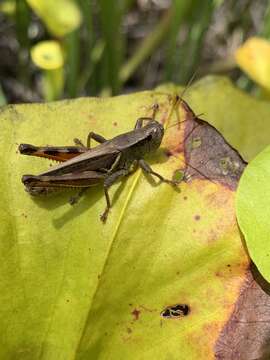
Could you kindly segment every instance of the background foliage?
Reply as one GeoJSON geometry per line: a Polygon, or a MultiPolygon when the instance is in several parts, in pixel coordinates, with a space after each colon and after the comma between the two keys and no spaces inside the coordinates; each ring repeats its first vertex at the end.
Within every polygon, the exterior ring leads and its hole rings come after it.
{"type": "Polygon", "coordinates": [[[235,51],[245,39],[253,35],[262,35],[267,39],[270,33],[270,18],[267,0],[256,2],[249,0],[236,1],[206,0],[202,2],[198,0],[127,0],[107,1],[63,0],[59,1],[45,0],[3,0],[0,5],[0,89],[0,102],[30,102],[88,95],[106,95],[115,94],[153,87],[161,82],[171,81],[185,84],[195,72],[197,77],[211,73],[226,73],[232,77],[240,87],[250,90],[254,89],[253,83],[238,70],[234,55],[235,51]],[[55,57],[55,47],[60,47],[63,60],[61,65],[54,64],[54,70],[50,59],[55,57]],[[47,40],[57,42],[53,49],[49,49],[44,53],[39,47],[47,40]],[[49,63],[37,61],[33,54],[34,50],[49,63]]]}

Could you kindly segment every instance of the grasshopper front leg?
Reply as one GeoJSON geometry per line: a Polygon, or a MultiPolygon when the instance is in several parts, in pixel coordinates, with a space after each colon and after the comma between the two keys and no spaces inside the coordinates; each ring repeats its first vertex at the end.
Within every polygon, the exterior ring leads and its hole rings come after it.
{"type": "Polygon", "coordinates": [[[153,171],[149,164],[142,159],[138,161],[139,166],[141,167],[143,171],[144,171],[148,174],[154,175],[154,176],[158,177],[161,181],[173,185],[171,186],[175,186],[179,183],[176,181],[170,180],[165,178],[159,174],[153,171]]]}

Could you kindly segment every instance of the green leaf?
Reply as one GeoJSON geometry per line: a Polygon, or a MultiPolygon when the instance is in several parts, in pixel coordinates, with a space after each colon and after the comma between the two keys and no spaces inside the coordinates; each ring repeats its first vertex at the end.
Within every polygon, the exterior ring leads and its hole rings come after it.
{"type": "Polygon", "coordinates": [[[270,263],[269,259],[270,255],[270,244],[269,240],[270,226],[270,213],[269,209],[270,195],[270,147],[268,147],[254,158],[246,168],[240,181],[237,193],[237,217],[241,230],[244,234],[249,253],[252,259],[258,268],[258,269],[268,282],[270,279],[270,263]]]}
{"type": "MultiPolygon", "coordinates": [[[[244,165],[238,154],[228,146],[214,128],[196,120],[189,108],[183,104],[173,111],[168,88],[105,99],[88,98],[44,104],[7,106],[0,110],[1,158],[0,207],[0,310],[2,341],[0,348],[0,358],[7,359],[157,359],[214,359],[216,355],[228,354],[228,347],[234,359],[240,352],[247,360],[247,351],[255,357],[262,347],[261,336],[256,340],[256,350],[251,352],[245,341],[244,330],[249,337],[250,325],[237,327],[242,309],[261,309],[261,302],[270,309],[269,300],[259,287],[250,280],[249,261],[242,243],[235,216],[235,188],[244,165]],[[24,191],[21,179],[22,174],[37,174],[48,169],[48,163],[43,159],[19,155],[17,150],[20,143],[31,143],[35,145],[71,145],[75,136],[83,140],[91,130],[109,138],[133,129],[137,118],[152,115],[151,106],[157,102],[160,108],[156,117],[167,125],[174,124],[180,119],[185,121],[181,125],[168,128],[161,148],[154,156],[147,158],[154,170],[169,179],[185,170],[186,180],[181,183],[178,191],[167,184],[160,184],[143,175],[140,170],[112,187],[109,192],[113,203],[106,225],[102,224],[99,217],[105,206],[102,186],[92,188],[78,204],[72,207],[67,203],[73,192],[58,193],[51,197],[33,198],[24,191]],[[177,315],[176,308],[186,309],[190,311],[177,315]],[[234,339],[238,341],[236,346],[225,346],[234,339]],[[249,297],[245,295],[252,284],[252,293],[249,297]],[[235,308],[236,318],[232,318],[235,308]]],[[[219,105],[224,89],[220,88],[204,110],[215,116],[222,113],[219,105]],[[214,115],[214,109],[218,109],[218,114],[214,115]]],[[[200,99],[197,85],[189,91],[189,96],[199,101],[189,103],[196,109],[205,97],[202,81],[200,99]]],[[[254,326],[251,331],[261,331],[265,310],[256,316],[252,313],[254,326]]],[[[238,106],[234,105],[240,124],[246,99],[241,93],[238,106]]],[[[235,92],[227,83],[226,93],[235,92]]],[[[253,107],[260,108],[260,103],[254,101],[253,107]]]]}
{"type": "Polygon", "coordinates": [[[26,0],[29,5],[43,21],[51,33],[56,36],[62,37],[76,29],[80,26],[82,20],[80,10],[75,1],[73,0],[56,0],[58,1],[50,0],[26,0]]]}

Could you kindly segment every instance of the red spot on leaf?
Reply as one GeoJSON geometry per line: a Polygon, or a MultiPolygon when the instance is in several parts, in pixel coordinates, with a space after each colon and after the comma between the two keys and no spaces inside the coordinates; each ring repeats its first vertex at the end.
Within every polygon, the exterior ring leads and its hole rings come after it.
{"type": "Polygon", "coordinates": [[[135,308],[131,313],[134,317],[134,320],[138,320],[140,315],[141,311],[139,311],[139,310],[135,308]]]}

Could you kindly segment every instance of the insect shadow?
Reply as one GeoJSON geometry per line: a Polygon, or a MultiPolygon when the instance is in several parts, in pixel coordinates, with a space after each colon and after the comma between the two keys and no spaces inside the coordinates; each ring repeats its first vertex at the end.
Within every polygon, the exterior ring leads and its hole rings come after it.
{"type": "MultiPolygon", "coordinates": [[[[43,208],[49,211],[63,206],[68,207],[66,211],[60,216],[52,220],[53,224],[56,228],[62,228],[65,224],[86,211],[87,211],[101,199],[99,198],[103,198],[103,194],[102,185],[98,188],[88,189],[88,190],[76,205],[77,206],[72,206],[67,202],[78,190],[67,189],[67,191],[62,189],[54,193],[43,198],[39,197],[33,197],[33,201],[35,202],[38,207],[43,208]]],[[[93,213],[93,216],[97,215],[93,213]]]]}
{"type": "MultiPolygon", "coordinates": [[[[103,194],[102,185],[98,189],[93,187],[88,189],[84,195],[80,200],[75,206],[71,206],[63,215],[58,218],[53,220],[53,223],[56,228],[62,228],[63,226],[74,218],[89,210],[94,204],[104,197],[103,194]]],[[[63,196],[60,196],[60,192],[57,201],[51,202],[47,206],[46,202],[41,204],[40,198],[33,198],[36,200],[38,199],[41,206],[49,210],[56,208],[60,206],[66,205],[67,201],[67,194],[72,195],[73,192],[69,190],[70,191],[61,194],[63,196]]],[[[131,177],[125,177],[127,178],[118,181],[112,199],[112,205],[116,204],[120,197],[126,185],[127,179],[131,177]]],[[[161,164],[166,162],[168,160],[166,156],[164,156],[164,149],[160,148],[155,155],[149,158],[149,162],[151,165],[157,163],[161,164]]],[[[142,175],[150,185],[154,187],[158,187],[161,181],[158,181],[148,174],[142,172],[142,175]]],[[[181,192],[181,188],[174,187],[174,191],[181,192]]],[[[95,212],[93,211],[93,216],[95,216],[95,212]]],[[[135,175],[137,169],[134,172],[135,175]]]]}
{"type": "MultiPolygon", "coordinates": [[[[77,206],[70,206],[68,210],[62,215],[57,218],[53,219],[53,225],[58,229],[62,228],[64,225],[76,217],[82,214],[87,211],[92,211],[93,215],[92,216],[96,218],[96,211],[89,209],[92,207],[102,198],[104,197],[102,186],[98,188],[88,189],[84,195],[76,205],[77,206]]],[[[126,180],[123,180],[117,184],[118,186],[116,189],[112,198],[112,204],[116,203],[122,192],[126,184],[126,180]]],[[[67,201],[66,197],[62,196],[59,206],[66,205],[67,201]]],[[[58,204],[54,203],[54,208],[56,208],[58,204]]],[[[87,213],[90,215],[87,215],[91,217],[91,213],[87,213]]],[[[49,209],[49,207],[43,206],[49,209]]]]}

